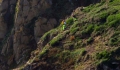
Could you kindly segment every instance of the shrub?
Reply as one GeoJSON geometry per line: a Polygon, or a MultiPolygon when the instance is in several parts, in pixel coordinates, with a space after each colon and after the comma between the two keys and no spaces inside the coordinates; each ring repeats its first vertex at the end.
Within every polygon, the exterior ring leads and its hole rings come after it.
{"type": "Polygon", "coordinates": [[[37,56],[36,58],[41,58],[45,56],[46,56],[49,51],[48,49],[43,49],[37,56]]]}
{"type": "Polygon", "coordinates": [[[91,34],[92,33],[94,29],[94,25],[92,24],[87,25],[87,28],[83,31],[82,32],[83,36],[85,34],[91,34]]]}
{"type": "Polygon", "coordinates": [[[120,31],[116,31],[110,39],[109,42],[110,45],[113,46],[118,45],[120,41],[120,31]]]}
{"type": "Polygon", "coordinates": [[[75,23],[70,27],[71,30],[79,26],[80,28],[79,24],[82,22],[78,21],[73,22],[75,23]]]}
{"type": "Polygon", "coordinates": [[[75,27],[77,28],[70,29],[70,33],[73,34],[75,34],[79,29],[79,27],[75,27]]]}
{"type": "Polygon", "coordinates": [[[64,51],[59,54],[58,55],[58,56],[64,64],[65,61],[66,63],[67,61],[70,57],[70,51],[66,50],[64,51]]]}
{"type": "Polygon", "coordinates": [[[67,50],[73,50],[74,46],[74,43],[70,42],[71,43],[65,43],[63,46],[64,49],[67,50]]]}
{"type": "Polygon", "coordinates": [[[90,26],[89,24],[86,30],[87,33],[91,33],[93,31],[94,25],[90,24],[90,26]]]}
{"type": "Polygon", "coordinates": [[[74,21],[78,20],[77,19],[73,17],[71,17],[67,19],[66,22],[69,26],[70,25],[74,23],[74,21]]]}
{"type": "Polygon", "coordinates": [[[53,46],[58,45],[60,40],[61,40],[65,37],[66,33],[70,32],[68,31],[63,32],[65,33],[59,34],[55,37],[49,42],[51,46],[53,46]]]}
{"type": "Polygon", "coordinates": [[[112,6],[113,5],[119,5],[120,1],[120,0],[110,0],[112,6]]]}
{"type": "Polygon", "coordinates": [[[104,25],[97,25],[94,27],[94,31],[98,32],[96,31],[102,31],[107,27],[104,25]]]}
{"type": "Polygon", "coordinates": [[[43,41],[47,39],[49,38],[47,37],[49,37],[53,34],[57,34],[57,29],[53,29],[49,31],[44,34],[41,38],[42,42],[43,41]]]}
{"type": "Polygon", "coordinates": [[[53,46],[58,45],[59,42],[62,38],[62,36],[58,36],[60,37],[55,37],[50,41],[50,45],[53,46]]]}
{"type": "Polygon", "coordinates": [[[80,48],[82,49],[78,49],[73,52],[71,52],[71,57],[75,58],[76,57],[83,56],[87,53],[86,52],[85,48],[80,48]]]}
{"type": "Polygon", "coordinates": [[[90,6],[84,8],[86,9],[83,9],[83,12],[90,12],[90,9],[91,11],[94,7],[92,3],[90,6]]]}
{"type": "Polygon", "coordinates": [[[118,21],[116,20],[114,20],[112,21],[108,24],[110,27],[116,27],[118,25],[118,21]]]}
{"type": "Polygon", "coordinates": [[[109,13],[107,12],[102,12],[99,17],[100,17],[101,22],[106,22],[106,18],[108,17],[109,13]]]}
{"type": "Polygon", "coordinates": [[[106,25],[102,24],[104,25],[95,25],[94,27],[94,31],[95,35],[97,35],[102,34],[105,29],[107,28],[106,25]]]}
{"type": "Polygon", "coordinates": [[[109,59],[111,55],[108,51],[105,50],[96,54],[96,59],[109,59]]]}
{"type": "Polygon", "coordinates": [[[110,45],[113,46],[118,44],[117,38],[111,38],[110,41],[110,45]]]}
{"type": "Polygon", "coordinates": [[[109,27],[114,27],[118,26],[118,25],[120,22],[120,14],[114,14],[116,15],[112,15],[108,16],[107,21],[107,25],[111,26],[109,27]]]}
{"type": "Polygon", "coordinates": [[[92,41],[93,43],[93,38],[91,37],[90,36],[87,40],[87,44],[91,43],[92,41]]]}
{"type": "Polygon", "coordinates": [[[66,21],[67,24],[72,24],[73,22],[73,18],[71,17],[72,18],[68,18],[66,21]]]}

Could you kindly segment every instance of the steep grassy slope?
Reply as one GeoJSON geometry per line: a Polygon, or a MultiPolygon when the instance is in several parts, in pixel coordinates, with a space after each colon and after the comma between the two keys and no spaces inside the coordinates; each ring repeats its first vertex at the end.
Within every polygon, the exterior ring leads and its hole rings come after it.
{"type": "Polygon", "coordinates": [[[26,70],[29,70],[30,68],[33,70],[40,70],[38,69],[45,70],[90,70],[95,70],[95,69],[99,70],[103,70],[103,65],[107,66],[108,68],[115,69],[115,68],[112,64],[112,62],[116,62],[116,60],[119,64],[120,58],[120,14],[120,0],[112,0],[107,4],[103,2],[95,5],[91,5],[87,7],[83,8],[85,9],[78,8],[73,12],[71,16],[66,19],[67,27],[63,32],[62,27],[62,25],[60,25],[56,28],[51,30],[43,35],[41,38],[39,43],[38,44],[38,49],[36,50],[31,53],[31,58],[25,66],[21,66],[26,70]]]}

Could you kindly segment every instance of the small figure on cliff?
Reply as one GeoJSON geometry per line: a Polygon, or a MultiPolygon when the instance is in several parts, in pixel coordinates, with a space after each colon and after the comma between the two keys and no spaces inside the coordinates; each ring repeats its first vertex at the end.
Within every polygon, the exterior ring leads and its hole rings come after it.
{"type": "Polygon", "coordinates": [[[66,23],[64,19],[61,23],[62,25],[62,30],[65,30],[66,26],[66,23]]]}

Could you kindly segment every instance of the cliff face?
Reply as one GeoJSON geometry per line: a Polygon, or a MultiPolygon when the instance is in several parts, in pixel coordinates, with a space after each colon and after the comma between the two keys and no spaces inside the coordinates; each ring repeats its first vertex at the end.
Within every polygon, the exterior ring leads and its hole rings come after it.
{"type": "Polygon", "coordinates": [[[4,0],[1,2],[1,6],[0,7],[1,7],[0,12],[1,13],[0,18],[0,26],[1,24],[0,29],[0,43],[2,41],[6,34],[9,30],[10,28],[11,30],[11,26],[12,27],[14,23],[13,24],[14,20],[14,16],[16,4],[16,0],[4,0]]]}
{"type": "MultiPolygon", "coordinates": [[[[7,66],[14,67],[13,65],[16,64],[14,65],[24,64],[30,57],[30,53],[38,47],[42,48],[43,46],[37,44],[39,41],[42,35],[46,32],[54,28],[60,23],[61,19],[63,19],[67,16],[71,14],[71,13],[76,7],[81,6],[87,6],[93,3],[96,3],[101,1],[99,0],[62,0],[2,0],[1,4],[0,15],[0,44],[1,42],[0,50],[1,54],[5,56],[3,57],[6,57],[6,62],[2,62],[7,66]]],[[[5,58],[0,58],[0,59],[4,59],[5,58]]],[[[53,34],[52,38],[54,36],[53,34]]],[[[47,42],[47,41],[48,40],[44,41],[47,42]]],[[[44,42],[43,45],[45,44],[44,42]]],[[[1,55],[0,57],[2,57],[1,55]]]]}
{"type": "Polygon", "coordinates": [[[0,68],[1,70],[5,70],[9,69],[9,68],[7,64],[4,56],[0,55],[0,68]]]}
{"type": "MultiPolygon", "coordinates": [[[[44,12],[51,7],[51,5],[50,1],[40,0],[42,1],[36,0],[31,1],[23,0],[4,0],[1,5],[2,9],[1,10],[1,30],[1,37],[2,45],[3,47],[1,53],[9,58],[14,58],[9,61],[16,59],[15,60],[15,61],[18,65],[20,61],[25,61],[29,58],[30,54],[28,54],[38,46],[36,46],[37,38],[41,36],[41,34],[42,34],[55,26],[57,22],[55,18],[49,18],[41,16],[41,15],[46,13],[44,12]],[[45,29],[41,30],[41,26],[39,25],[43,25],[45,29]],[[48,27],[44,25],[42,24],[47,24],[49,25],[48,28],[45,27],[48,27]],[[39,20],[44,19],[42,22],[39,20]],[[52,23],[51,25],[49,24],[52,23]],[[39,30],[40,32],[37,31],[39,30]],[[38,26],[35,26],[36,25],[38,26]]],[[[9,65],[11,64],[10,62],[9,65]]]]}

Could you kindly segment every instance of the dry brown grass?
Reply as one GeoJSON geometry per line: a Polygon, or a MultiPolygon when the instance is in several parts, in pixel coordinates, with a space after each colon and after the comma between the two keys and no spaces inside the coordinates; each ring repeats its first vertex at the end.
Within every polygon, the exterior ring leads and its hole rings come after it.
{"type": "Polygon", "coordinates": [[[70,36],[70,40],[72,41],[75,40],[75,36],[70,36]]]}
{"type": "Polygon", "coordinates": [[[74,68],[73,64],[74,66],[74,60],[73,59],[69,59],[69,61],[67,62],[62,65],[61,64],[62,70],[67,70],[65,69],[69,70],[73,70],[74,68]]]}

